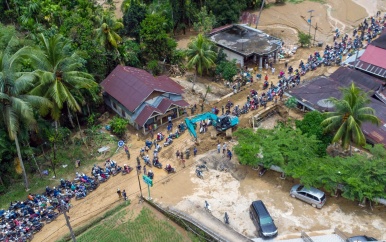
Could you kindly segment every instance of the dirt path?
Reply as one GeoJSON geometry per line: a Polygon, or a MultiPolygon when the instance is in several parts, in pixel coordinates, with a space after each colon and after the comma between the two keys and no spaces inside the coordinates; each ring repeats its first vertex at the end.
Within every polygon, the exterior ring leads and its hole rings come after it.
{"type": "MultiPolygon", "coordinates": [[[[367,208],[361,208],[351,201],[329,197],[327,204],[322,210],[316,210],[300,201],[289,199],[288,192],[294,181],[280,180],[278,175],[273,172],[269,172],[262,178],[257,178],[257,172],[246,167],[238,166],[236,162],[227,163],[233,170],[230,174],[214,170],[204,174],[205,179],[201,180],[194,176],[194,168],[197,161],[191,158],[187,162],[187,167],[182,169],[181,164],[175,158],[175,152],[194,145],[190,135],[186,132],[169,147],[163,149],[160,154],[160,160],[162,164],[170,163],[177,168],[177,173],[169,176],[163,170],[153,169],[155,176],[155,184],[151,191],[151,195],[157,202],[167,206],[174,206],[201,219],[203,223],[210,223],[211,217],[207,218],[202,213],[203,200],[208,200],[212,207],[214,217],[221,219],[225,211],[229,213],[232,228],[245,235],[252,237],[256,236],[254,227],[247,212],[250,202],[257,199],[264,199],[279,228],[279,238],[286,238],[302,230],[315,231],[329,230],[336,227],[350,235],[359,234],[367,234],[380,239],[386,239],[386,210],[384,206],[375,207],[374,212],[367,208]]],[[[297,41],[296,30],[308,32],[307,16],[310,9],[314,10],[313,23],[318,23],[318,30],[316,34],[316,41],[331,43],[332,31],[335,27],[343,28],[347,31],[377,9],[385,10],[385,0],[327,0],[325,5],[309,1],[298,4],[287,4],[283,6],[274,6],[265,10],[261,16],[259,27],[284,39],[285,43],[295,45],[297,41]]],[[[115,203],[119,203],[116,192],[116,188],[125,189],[131,199],[135,199],[139,192],[137,175],[133,172],[125,176],[120,175],[113,177],[84,199],[79,201],[73,201],[74,207],[70,210],[71,223],[75,228],[81,226],[102,213],[115,203]]],[[[64,219],[61,215],[57,220],[45,226],[40,233],[36,234],[33,241],[55,241],[68,233],[64,219]]],[[[226,141],[221,135],[214,140],[210,139],[209,134],[199,135],[200,142],[198,149],[201,156],[196,159],[217,156],[211,151],[217,143],[226,141]]],[[[122,166],[125,162],[131,166],[135,166],[135,157],[139,154],[139,150],[144,144],[144,137],[139,141],[132,138],[129,142],[132,156],[131,160],[127,160],[122,150],[115,155],[109,154],[122,166]]],[[[227,101],[218,99],[231,91],[220,84],[213,84],[214,93],[208,94],[208,99],[213,102],[219,107],[227,101]]],[[[252,88],[261,92],[261,82],[254,82],[251,86],[243,87],[244,91],[230,97],[232,101],[240,105],[245,103],[247,95],[252,88]]],[[[289,65],[297,66],[300,59],[305,59],[310,53],[321,48],[298,49],[295,57],[289,59],[289,65]]],[[[332,68],[323,67],[307,74],[304,78],[331,73],[332,68]]],[[[202,79],[201,84],[196,85],[196,93],[203,93],[208,82],[202,79]]],[[[187,97],[191,103],[199,102],[199,94],[187,93],[187,97]]],[[[185,38],[180,37],[179,48],[184,48],[189,41],[189,37],[185,38]]],[[[185,87],[188,93],[192,83],[182,80],[177,80],[185,87]]],[[[212,158],[211,164],[217,164],[224,162],[222,157],[212,158]]],[[[272,127],[276,118],[271,118],[262,127],[272,127]]],[[[276,65],[277,74],[285,66],[282,61],[276,65]]],[[[245,127],[249,124],[242,117],[240,126],[245,127]]],[[[140,180],[144,193],[147,197],[147,189],[144,183],[140,180]]],[[[90,168],[83,167],[84,172],[90,175],[90,168]]],[[[277,83],[277,77],[270,75],[270,79],[277,83]]],[[[212,105],[208,105],[205,108],[207,112],[212,105]]],[[[135,137],[135,132],[131,132],[130,137],[135,137]]],[[[159,129],[165,133],[165,126],[159,129]]],[[[254,111],[247,115],[254,115],[254,111]]],[[[101,162],[107,158],[101,158],[101,162]]]]}

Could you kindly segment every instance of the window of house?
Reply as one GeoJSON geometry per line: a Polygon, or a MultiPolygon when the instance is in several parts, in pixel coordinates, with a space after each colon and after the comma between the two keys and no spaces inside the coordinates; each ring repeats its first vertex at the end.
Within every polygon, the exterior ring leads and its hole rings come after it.
{"type": "Polygon", "coordinates": [[[117,106],[115,102],[112,102],[113,108],[116,109],[117,109],[117,106]]]}

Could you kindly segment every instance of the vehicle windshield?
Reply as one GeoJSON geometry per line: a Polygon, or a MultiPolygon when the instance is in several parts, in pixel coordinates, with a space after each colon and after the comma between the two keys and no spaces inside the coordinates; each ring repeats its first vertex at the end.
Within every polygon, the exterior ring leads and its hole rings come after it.
{"type": "Polygon", "coordinates": [[[302,185],[301,185],[295,190],[298,191],[302,190],[304,186],[302,185]]]}
{"type": "Polygon", "coordinates": [[[263,225],[268,225],[273,223],[273,219],[272,221],[271,217],[264,217],[260,219],[260,224],[263,225]]]}

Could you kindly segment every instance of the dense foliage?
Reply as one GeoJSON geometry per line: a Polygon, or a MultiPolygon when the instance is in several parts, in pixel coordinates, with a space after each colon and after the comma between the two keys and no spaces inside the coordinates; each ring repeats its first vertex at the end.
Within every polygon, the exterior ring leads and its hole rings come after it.
{"type": "Polygon", "coordinates": [[[329,112],[326,113],[326,119],[321,124],[325,129],[325,131],[331,131],[335,133],[332,141],[336,142],[340,141],[343,148],[347,149],[353,143],[363,147],[366,143],[366,139],[362,131],[361,126],[364,122],[369,122],[378,125],[381,123],[379,119],[375,114],[375,110],[367,105],[370,103],[367,93],[357,87],[352,83],[350,87],[342,89],[342,99],[330,98],[329,101],[334,107],[335,111],[329,112]]]}
{"type": "Polygon", "coordinates": [[[216,73],[217,75],[221,75],[225,80],[229,81],[233,81],[233,77],[237,74],[238,74],[238,70],[235,59],[232,61],[223,61],[219,63],[216,67],[216,73]]]}
{"type": "Polygon", "coordinates": [[[317,139],[321,142],[318,145],[317,152],[319,156],[325,156],[327,147],[331,144],[332,138],[332,137],[329,133],[325,133],[321,124],[324,119],[324,118],[323,114],[317,111],[311,111],[313,112],[306,113],[303,118],[302,120],[295,120],[296,128],[301,130],[303,134],[311,135],[315,135],[316,139],[317,139]]]}
{"type": "MultiPolygon", "coordinates": [[[[340,157],[320,156],[320,146],[322,142],[317,139],[315,135],[304,134],[298,129],[281,125],[271,130],[259,129],[255,132],[251,129],[240,129],[234,133],[238,140],[238,144],[233,148],[240,162],[252,166],[262,165],[268,168],[273,164],[282,168],[286,174],[299,179],[301,183],[310,186],[321,187],[334,194],[340,189],[343,196],[349,199],[362,201],[366,198],[372,200],[378,197],[386,197],[386,170],[384,163],[386,152],[384,148],[380,145],[373,147],[368,147],[373,156],[369,159],[367,154],[359,154],[347,157],[340,157]]],[[[302,123],[304,129],[306,129],[302,123]]]]}

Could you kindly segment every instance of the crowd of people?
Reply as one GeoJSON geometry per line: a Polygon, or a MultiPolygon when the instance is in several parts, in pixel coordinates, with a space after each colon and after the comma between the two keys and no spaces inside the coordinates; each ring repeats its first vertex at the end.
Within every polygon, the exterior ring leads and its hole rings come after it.
{"type": "MultiPolygon", "coordinates": [[[[364,20],[358,27],[354,28],[351,38],[348,33],[341,34],[339,29],[335,30],[333,39],[334,43],[330,45],[327,44],[322,54],[315,52],[309,55],[306,62],[300,61],[299,66],[297,70],[301,75],[305,75],[308,71],[312,71],[316,69],[322,65],[327,66],[336,65],[340,64],[344,55],[350,56],[354,54],[357,49],[364,48],[375,38],[382,32],[385,27],[386,21],[386,13],[382,18],[379,10],[376,15],[372,17],[364,19],[364,20]],[[365,45],[364,42],[368,42],[365,45]]],[[[288,71],[294,67],[288,66],[288,71]]],[[[285,67],[287,69],[287,61],[285,67]]]]}
{"type": "Polygon", "coordinates": [[[0,241],[28,241],[32,239],[34,234],[42,229],[45,223],[49,223],[57,218],[60,213],[64,210],[68,211],[71,207],[70,200],[80,188],[81,184],[73,185],[75,189],[71,190],[61,186],[65,183],[62,179],[61,182],[60,187],[46,187],[46,192],[42,194],[32,194],[30,193],[24,201],[17,201],[11,202],[9,208],[6,210],[0,210],[0,241]]]}

